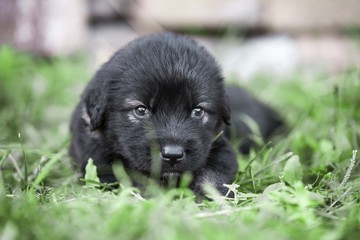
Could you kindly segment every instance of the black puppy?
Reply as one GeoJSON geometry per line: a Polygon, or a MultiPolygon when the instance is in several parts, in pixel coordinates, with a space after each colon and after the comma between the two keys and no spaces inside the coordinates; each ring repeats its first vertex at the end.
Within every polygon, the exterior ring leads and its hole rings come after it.
{"type": "MultiPolygon", "coordinates": [[[[213,184],[223,195],[228,191],[224,184],[231,184],[238,169],[236,155],[227,139],[221,133],[230,120],[230,110],[226,102],[223,78],[219,66],[205,49],[189,38],[169,33],[160,33],[137,39],[118,51],[110,60],[101,67],[83,93],[82,98],[73,115],[71,126],[72,140],[70,153],[84,172],[88,159],[92,158],[97,167],[100,180],[108,183],[116,181],[111,167],[114,162],[120,162],[132,177],[133,173],[163,181],[169,178],[180,178],[184,172],[191,173],[193,178],[190,187],[196,194],[203,195],[203,183],[213,184]],[[158,156],[153,152],[158,151],[158,156]]],[[[261,122],[273,122],[274,118],[265,113],[252,114],[253,110],[247,111],[246,106],[236,100],[250,101],[250,107],[260,110],[268,108],[236,87],[230,96],[234,95],[235,109],[261,119],[260,128],[264,127],[261,122]],[[237,94],[244,95],[237,99],[237,94]]],[[[242,124],[235,124],[237,135],[249,136],[249,129],[242,124]]],[[[263,136],[267,137],[267,131],[271,132],[274,125],[271,123],[263,136]]]]}

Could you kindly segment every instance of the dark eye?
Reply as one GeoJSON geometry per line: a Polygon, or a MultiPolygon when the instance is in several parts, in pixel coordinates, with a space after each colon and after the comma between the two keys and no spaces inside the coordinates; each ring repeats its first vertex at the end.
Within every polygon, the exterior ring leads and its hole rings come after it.
{"type": "Polygon", "coordinates": [[[197,118],[201,118],[203,117],[205,112],[203,108],[199,107],[197,107],[193,109],[191,115],[191,117],[197,118]]]}
{"type": "Polygon", "coordinates": [[[134,111],[135,116],[140,117],[138,118],[143,118],[148,117],[149,113],[148,114],[148,109],[144,106],[139,106],[135,108],[134,111]]]}

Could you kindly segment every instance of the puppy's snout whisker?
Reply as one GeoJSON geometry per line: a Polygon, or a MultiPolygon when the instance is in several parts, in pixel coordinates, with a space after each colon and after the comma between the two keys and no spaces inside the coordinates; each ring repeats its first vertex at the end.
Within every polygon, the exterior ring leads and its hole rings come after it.
{"type": "Polygon", "coordinates": [[[161,150],[161,156],[163,161],[168,164],[172,166],[172,167],[179,163],[183,161],[185,157],[185,152],[183,148],[183,147],[176,145],[166,145],[168,146],[164,146],[161,150]]]}

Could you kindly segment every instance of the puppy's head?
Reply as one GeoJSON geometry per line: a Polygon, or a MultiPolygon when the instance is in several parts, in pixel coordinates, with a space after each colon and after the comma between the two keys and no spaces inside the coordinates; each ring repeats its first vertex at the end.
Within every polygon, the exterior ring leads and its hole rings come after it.
{"type": "Polygon", "coordinates": [[[127,168],[150,176],[155,164],[159,166],[159,172],[162,176],[194,171],[204,165],[208,157],[212,145],[216,137],[222,130],[223,126],[229,119],[229,113],[224,101],[224,93],[223,80],[220,70],[213,57],[204,49],[188,38],[168,33],[162,33],[135,40],[119,51],[100,69],[85,92],[84,97],[86,112],[89,118],[90,129],[99,133],[98,139],[102,142],[107,152],[114,160],[120,159],[127,168]],[[159,153],[154,155],[154,149],[159,153]]]}

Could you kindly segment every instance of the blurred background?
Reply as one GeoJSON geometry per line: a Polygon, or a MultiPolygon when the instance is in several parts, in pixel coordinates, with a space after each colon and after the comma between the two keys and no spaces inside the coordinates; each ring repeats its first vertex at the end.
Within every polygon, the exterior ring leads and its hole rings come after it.
{"type": "Polygon", "coordinates": [[[214,54],[223,68],[226,76],[231,76],[240,81],[248,81],[261,72],[282,77],[300,70],[312,72],[324,71],[331,74],[338,73],[345,70],[350,66],[360,66],[360,58],[359,30],[360,24],[360,1],[356,0],[188,0],[177,1],[173,0],[17,0],[0,0],[0,42],[31,53],[45,57],[64,56],[86,51],[95,69],[112,55],[114,51],[138,36],[158,31],[167,30],[193,35],[214,54]]]}

